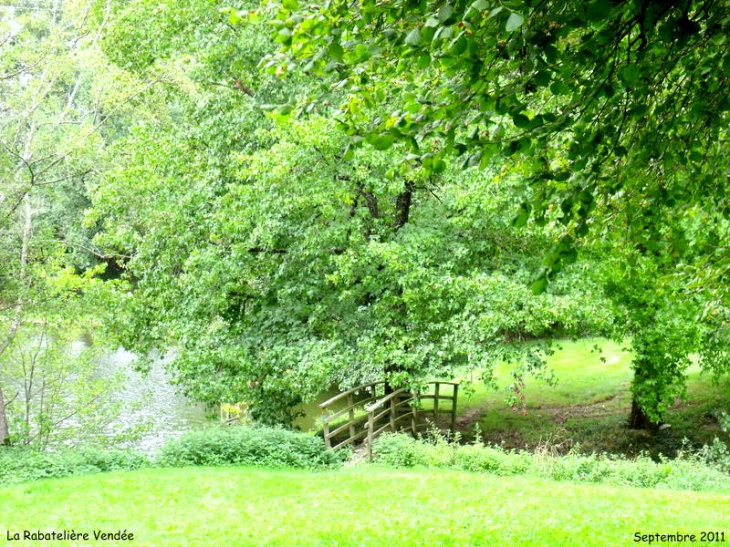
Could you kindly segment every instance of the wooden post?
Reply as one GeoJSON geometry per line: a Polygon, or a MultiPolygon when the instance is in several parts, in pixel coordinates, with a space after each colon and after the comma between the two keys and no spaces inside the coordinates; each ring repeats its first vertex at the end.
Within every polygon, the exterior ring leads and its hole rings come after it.
{"type": "Polygon", "coordinates": [[[353,423],[354,419],[353,396],[352,392],[348,394],[347,400],[347,404],[350,408],[349,413],[349,419],[350,423],[349,432],[350,438],[355,437],[355,428],[353,423]]]}
{"type": "Polygon", "coordinates": [[[419,403],[418,399],[414,396],[411,406],[411,422],[412,434],[415,438],[417,435],[417,406],[419,403]]]}
{"type": "Polygon", "coordinates": [[[396,404],[399,397],[393,397],[390,402],[390,427],[392,432],[396,432],[396,404]]]}
{"type": "Polygon", "coordinates": [[[368,417],[368,426],[367,443],[367,447],[368,461],[372,462],[373,453],[372,452],[372,446],[374,429],[373,416],[374,415],[373,411],[370,411],[368,417]]]}
{"type": "Polygon", "coordinates": [[[332,447],[331,441],[329,433],[329,424],[328,419],[329,413],[327,408],[323,408],[322,411],[323,431],[326,448],[331,449],[332,447]]]}
{"type": "Polygon", "coordinates": [[[439,401],[440,383],[436,381],[435,386],[435,392],[433,402],[434,424],[438,428],[438,421],[439,401]]]}
{"type": "Polygon", "coordinates": [[[453,387],[452,411],[451,424],[451,431],[452,435],[455,434],[457,407],[458,384],[454,384],[453,387]]]}

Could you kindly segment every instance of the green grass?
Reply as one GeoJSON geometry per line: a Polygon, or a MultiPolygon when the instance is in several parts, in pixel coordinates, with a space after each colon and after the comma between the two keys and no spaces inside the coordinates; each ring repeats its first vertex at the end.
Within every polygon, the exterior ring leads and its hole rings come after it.
{"type": "MultiPolygon", "coordinates": [[[[138,547],[236,546],[390,546],[632,546],[634,534],[723,531],[730,542],[730,496],[614,487],[580,486],[530,478],[501,478],[457,471],[425,470],[409,471],[359,467],[337,471],[317,472],[231,468],[152,469],[41,481],[0,488],[0,536],[5,541],[6,531],[73,529],[80,532],[127,530],[134,534],[134,542],[52,542],[60,547],[75,545],[134,545],[138,547]]],[[[44,542],[20,541],[8,545],[37,547],[44,542]]]]}
{"type": "Polygon", "coordinates": [[[623,349],[622,345],[602,339],[586,339],[575,341],[559,341],[554,344],[555,353],[547,360],[557,379],[557,385],[551,386],[542,381],[527,378],[525,390],[526,412],[512,410],[505,402],[510,382],[510,366],[502,363],[494,369],[498,387],[496,391],[488,389],[476,379],[473,384],[474,393],[470,396],[460,394],[458,407],[460,428],[468,439],[477,422],[486,442],[512,448],[531,449],[548,444],[563,452],[573,449],[583,452],[609,452],[634,456],[642,452],[672,456],[683,447],[697,449],[717,436],[726,441],[728,436],[720,431],[713,414],[719,409],[730,409],[730,391],[728,381],[717,386],[695,366],[689,370],[686,397],[672,406],[665,419],[672,427],[652,435],[645,432],[630,431],[626,427],[631,401],[631,354],[623,349]]]}
{"type": "MultiPolygon", "coordinates": [[[[529,408],[539,408],[546,406],[569,405],[579,403],[583,404],[604,400],[613,396],[617,387],[629,388],[631,378],[631,354],[623,350],[623,346],[611,341],[600,339],[583,339],[575,341],[554,341],[553,346],[554,353],[547,358],[548,367],[554,371],[558,383],[552,387],[539,380],[527,379],[524,393],[529,408]]],[[[494,373],[498,389],[495,391],[487,388],[479,381],[478,376],[461,378],[472,381],[473,395],[460,398],[458,407],[461,412],[467,408],[489,404],[503,404],[507,396],[511,378],[512,364],[500,363],[495,366],[494,373]]]]}

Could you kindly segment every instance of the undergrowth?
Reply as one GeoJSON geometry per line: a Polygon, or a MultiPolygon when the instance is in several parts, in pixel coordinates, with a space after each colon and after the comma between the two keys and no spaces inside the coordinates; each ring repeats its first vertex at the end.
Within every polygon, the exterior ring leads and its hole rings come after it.
{"type": "Polygon", "coordinates": [[[140,453],[117,450],[101,450],[90,448],[79,450],[66,450],[54,452],[43,452],[23,447],[5,447],[0,449],[0,484],[10,484],[45,478],[56,478],[74,475],[82,475],[121,470],[129,470],[150,467],[153,463],[149,457],[140,453]]]}
{"type": "Polygon", "coordinates": [[[319,469],[337,466],[347,459],[349,453],[345,451],[334,452],[325,448],[323,440],[316,436],[270,427],[216,427],[186,433],[181,438],[168,442],[155,457],[131,451],[87,449],[44,452],[22,447],[0,447],[0,485],[16,483],[45,478],[54,478],[151,467],[209,466],[244,465],[258,467],[319,469]]]}
{"type": "Polygon", "coordinates": [[[339,465],[347,456],[347,452],[337,452],[326,450],[323,440],[319,437],[278,428],[264,427],[220,427],[190,432],[177,439],[166,444],[162,449],[158,462],[161,466],[189,466],[250,465],[264,467],[285,467],[319,469],[339,465]]]}
{"type": "Polygon", "coordinates": [[[708,463],[708,453],[681,454],[675,459],[661,459],[658,463],[645,455],[632,459],[606,454],[586,455],[572,452],[562,456],[547,442],[533,452],[511,451],[478,442],[465,445],[437,434],[430,434],[423,438],[415,439],[408,435],[387,433],[381,436],[373,443],[374,462],[388,466],[408,467],[446,468],[504,476],[524,475],[574,483],[605,484],[621,486],[730,493],[730,477],[718,464],[708,463]]]}

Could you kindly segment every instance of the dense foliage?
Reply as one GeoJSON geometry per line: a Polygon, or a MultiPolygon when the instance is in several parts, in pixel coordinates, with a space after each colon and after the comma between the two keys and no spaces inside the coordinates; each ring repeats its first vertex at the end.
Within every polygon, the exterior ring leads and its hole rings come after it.
{"type": "Polygon", "coordinates": [[[550,378],[542,359],[549,338],[601,334],[630,339],[635,352],[632,427],[656,426],[673,398],[683,395],[685,371],[697,353],[704,368],[720,376],[728,370],[728,300],[723,275],[730,261],[722,242],[727,234],[727,114],[730,109],[727,1],[652,2],[408,1],[311,4],[244,2],[230,10],[223,3],[68,0],[2,8],[0,53],[0,441],[52,446],[63,423],[88,431],[100,429],[100,403],[114,382],[96,382],[89,361],[66,350],[69,331],[102,330],[141,357],[172,350],[174,379],[195,399],[211,403],[245,401],[258,421],[290,424],[297,405],[325,390],[385,378],[392,389],[471,368],[490,384],[496,361],[510,361],[516,390],[528,372],[550,378]]]}
{"type": "Polygon", "coordinates": [[[243,465],[275,468],[286,467],[316,469],[340,465],[347,456],[347,451],[334,452],[326,449],[323,440],[319,437],[278,428],[256,427],[226,427],[214,429],[208,429],[186,433],[181,438],[167,443],[162,449],[157,462],[163,466],[198,466],[243,465]]]}
{"type": "Polygon", "coordinates": [[[99,157],[112,135],[110,124],[127,113],[131,97],[140,91],[118,86],[131,80],[107,61],[98,46],[106,21],[106,10],[97,1],[69,0],[65,2],[11,3],[0,8],[0,205],[0,444],[12,442],[43,447],[68,441],[74,431],[92,436],[114,419],[117,409],[106,403],[106,395],[117,383],[99,377],[88,352],[68,347],[78,333],[93,328],[107,306],[108,292],[100,278],[111,257],[96,249],[91,242],[95,229],[80,222],[84,209],[90,205],[88,191],[105,167],[99,157]],[[68,425],[65,435],[59,432],[68,425]]]}
{"type": "Polygon", "coordinates": [[[72,450],[64,450],[53,452],[41,452],[28,448],[20,448],[13,447],[0,449],[0,484],[11,484],[47,478],[57,478],[75,475],[86,475],[112,471],[137,469],[152,466],[152,461],[145,455],[126,450],[103,451],[89,448],[72,450]]]}
{"type": "Polygon", "coordinates": [[[263,116],[270,103],[313,89],[315,82],[296,71],[283,81],[252,75],[243,93],[238,82],[243,67],[255,74],[255,61],[276,46],[263,40],[257,27],[226,26],[226,17],[215,16],[192,4],[177,7],[189,17],[178,24],[220,33],[214,42],[200,38],[197,50],[178,40],[183,29],[132,26],[129,18],[139,17],[146,7],[134,3],[116,18],[106,46],[114,60],[144,74],[174,73],[176,79],[150,101],[165,97],[167,106],[156,112],[157,122],[136,124],[118,146],[131,161],[118,165],[94,194],[94,215],[105,228],[95,241],[130,257],[125,263],[130,290],[114,320],[123,343],[141,353],[158,346],[176,346],[175,377],[192,397],[209,402],[246,400],[257,420],[289,423],[293,406],[331,386],[351,386],[385,377],[392,386],[413,385],[428,377],[442,377],[465,365],[482,370],[489,381],[491,366],[500,357],[515,360],[517,378],[527,369],[538,371],[543,348],[521,344],[526,339],[604,332],[611,315],[596,283],[577,268],[541,298],[527,288],[542,249],[550,246],[550,234],[528,227],[511,230],[512,209],[526,194],[521,177],[496,168],[489,172],[449,170],[442,162],[433,173],[417,162],[396,168],[403,149],[344,148],[346,134],[325,116],[314,115],[286,124],[280,113],[263,116]],[[179,58],[187,59],[192,69],[180,70],[179,58]],[[150,47],[153,33],[163,43],[150,47]],[[129,46],[132,39],[144,54],[129,46]]]}
{"type": "MultiPolygon", "coordinates": [[[[337,97],[346,93],[337,116],[353,147],[367,143],[384,150],[401,141],[409,149],[404,161],[420,163],[428,173],[439,172],[448,158],[458,156],[462,167],[500,165],[509,172],[518,172],[528,187],[513,220],[516,227],[529,222],[554,229],[555,240],[531,286],[541,293],[564,267],[577,261],[577,250],[600,251],[602,263],[617,259],[612,279],[629,290],[610,291],[620,311],[630,317],[622,334],[636,341],[633,426],[640,428],[659,421],[668,400],[682,392],[682,374],[691,352],[701,351],[703,365],[719,374],[729,369],[725,353],[727,293],[723,278],[729,258],[720,242],[727,234],[727,121],[730,108],[727,2],[612,2],[608,0],[552,3],[539,1],[491,2],[411,1],[310,4],[295,1],[269,2],[262,16],[270,22],[284,53],[270,56],[264,66],[278,72],[298,68],[330,78],[337,97]],[[694,316],[695,326],[679,326],[694,316]],[[673,302],[682,302],[675,317],[673,302]]],[[[233,19],[259,20],[262,10],[231,12],[233,19]]],[[[319,92],[304,99],[307,110],[326,101],[319,92]]],[[[303,103],[294,101],[280,108],[282,114],[303,103]]]]}
{"type": "MultiPolygon", "coordinates": [[[[621,237],[651,253],[659,251],[676,261],[691,244],[686,227],[673,222],[701,211],[726,215],[727,118],[730,107],[727,1],[654,2],[650,0],[623,2],[600,0],[552,3],[535,0],[507,2],[392,1],[330,2],[323,6],[288,1],[268,4],[276,39],[290,55],[271,59],[267,66],[281,70],[296,63],[310,71],[331,76],[334,88],[349,91],[340,116],[351,134],[384,149],[399,139],[433,171],[449,153],[463,156],[465,165],[487,165],[495,160],[525,169],[533,191],[523,205],[524,219],[532,213],[539,223],[552,208],[559,208],[564,230],[560,246],[546,260],[545,278],[575,258],[574,249],[590,231],[592,236],[621,237]]],[[[727,257],[709,248],[708,258],[722,263],[727,257]]],[[[724,233],[724,221],[710,228],[714,238],[724,233]]],[[[242,11],[236,17],[259,18],[259,13],[242,11]]]]}
{"type": "Polygon", "coordinates": [[[548,445],[542,453],[508,452],[502,449],[478,444],[465,445],[449,442],[441,438],[429,441],[400,434],[384,434],[374,444],[375,462],[396,467],[425,467],[457,469],[500,476],[531,475],[562,481],[578,483],[608,484],[641,488],[666,488],[676,490],[730,492],[730,481],[721,468],[706,464],[699,456],[680,457],[674,460],[655,462],[645,456],[631,461],[607,455],[570,455],[559,457],[552,456],[548,445]]]}

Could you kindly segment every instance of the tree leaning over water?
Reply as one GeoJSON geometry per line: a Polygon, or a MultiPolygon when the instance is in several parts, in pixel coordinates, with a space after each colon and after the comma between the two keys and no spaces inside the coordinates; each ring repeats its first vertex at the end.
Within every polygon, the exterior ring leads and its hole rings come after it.
{"type": "MultiPolygon", "coordinates": [[[[275,26],[274,36],[285,53],[271,57],[265,65],[280,72],[295,66],[332,78],[337,93],[348,92],[340,112],[341,126],[350,134],[352,147],[368,143],[384,149],[401,140],[428,171],[439,171],[445,158],[457,156],[464,167],[478,165],[485,168],[496,162],[523,173],[531,190],[516,212],[514,224],[558,225],[560,233],[532,287],[540,293],[566,265],[576,261],[578,249],[607,244],[621,256],[620,275],[627,286],[643,271],[652,271],[651,277],[640,281],[648,292],[645,297],[624,299],[622,307],[662,298],[671,292],[675,300],[696,301],[694,317],[709,325],[705,332],[672,331],[678,360],[698,349],[711,357],[702,362],[717,372],[727,371],[726,341],[727,289],[725,278],[730,256],[722,242],[728,234],[728,112],[730,108],[730,2],[711,0],[659,2],[653,0],[568,2],[410,1],[304,4],[291,0],[268,4],[263,13],[275,26]],[[383,112],[372,116],[374,105],[386,105],[383,112]],[[641,265],[648,260],[654,265],[647,270],[641,265]]],[[[635,360],[633,424],[656,422],[662,414],[656,396],[647,396],[655,382],[681,385],[675,364],[662,363],[661,346],[641,344],[648,358],[635,360]]],[[[231,12],[234,18],[259,19],[262,11],[231,12]]],[[[311,95],[310,105],[322,102],[322,95],[311,95]]],[[[291,111],[293,104],[280,107],[281,112],[291,111]]]]}
{"type": "Polygon", "coordinates": [[[283,80],[257,72],[259,58],[277,49],[257,27],[229,26],[228,16],[199,3],[171,3],[154,10],[145,2],[132,4],[115,15],[104,47],[115,62],[140,74],[167,76],[148,104],[155,105],[155,120],[142,119],[117,146],[121,160],[95,193],[95,217],[106,226],[96,242],[130,257],[125,263],[129,291],[124,313],[117,314],[117,330],[127,346],[141,354],[155,347],[176,347],[174,374],[190,396],[210,402],[246,400],[261,420],[288,422],[293,405],[334,385],[349,386],[386,377],[393,386],[415,385],[430,376],[442,377],[465,365],[485,369],[485,380],[490,380],[491,364],[502,356],[514,360],[516,376],[541,370],[540,349],[520,342],[550,335],[595,332],[607,321],[604,302],[590,282],[575,290],[569,283],[555,284],[548,298],[538,298],[529,291],[529,272],[549,238],[528,226],[513,234],[508,228],[516,196],[524,195],[524,184],[503,172],[447,171],[444,163],[431,173],[418,163],[398,165],[401,150],[343,149],[347,136],[328,118],[332,112],[314,113],[292,123],[270,106],[317,88],[326,82],[294,70],[283,80]]]}

